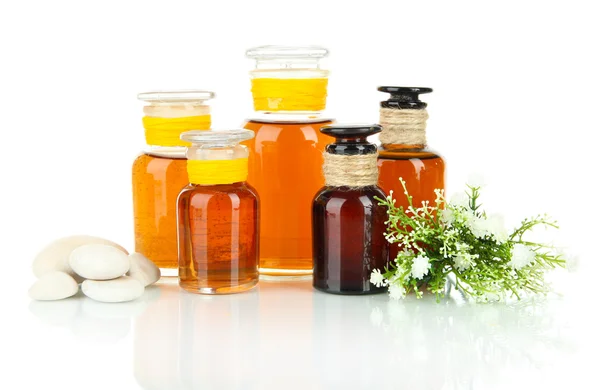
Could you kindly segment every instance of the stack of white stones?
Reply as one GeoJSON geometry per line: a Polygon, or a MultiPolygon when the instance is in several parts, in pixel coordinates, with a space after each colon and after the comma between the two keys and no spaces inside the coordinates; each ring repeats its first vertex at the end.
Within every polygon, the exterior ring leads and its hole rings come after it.
{"type": "Polygon", "coordinates": [[[33,264],[33,272],[38,279],[29,290],[29,296],[36,300],[59,300],[74,296],[78,291],[80,282],[82,292],[91,299],[102,302],[123,302],[135,300],[144,294],[145,287],[154,283],[160,279],[160,270],[149,260],[141,254],[137,253],[130,254],[121,246],[111,241],[97,237],[80,235],[67,237],[54,241],[42,250],[36,257],[33,264]]]}

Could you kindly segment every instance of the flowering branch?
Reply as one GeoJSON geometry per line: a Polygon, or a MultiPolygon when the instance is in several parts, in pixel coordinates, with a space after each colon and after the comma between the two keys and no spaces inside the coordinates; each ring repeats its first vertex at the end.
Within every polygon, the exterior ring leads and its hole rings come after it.
{"type": "Polygon", "coordinates": [[[419,207],[413,206],[413,199],[408,192],[404,181],[400,178],[408,204],[407,209],[395,205],[392,192],[384,199],[378,199],[381,205],[387,206],[388,212],[386,239],[392,244],[398,245],[402,250],[386,270],[374,270],[371,276],[371,283],[380,286],[387,286],[391,297],[397,299],[404,297],[406,293],[413,292],[421,299],[424,288],[436,295],[437,300],[444,296],[444,288],[449,275],[454,275],[457,288],[478,301],[494,301],[513,296],[519,299],[526,293],[545,294],[550,290],[544,281],[545,272],[556,267],[565,267],[565,260],[554,247],[524,240],[524,234],[539,225],[558,228],[557,223],[545,215],[525,219],[510,235],[505,228],[503,219],[499,214],[487,215],[479,202],[480,186],[468,185],[465,192],[447,202],[443,190],[436,190],[435,204],[431,205],[426,201],[419,207]]]}

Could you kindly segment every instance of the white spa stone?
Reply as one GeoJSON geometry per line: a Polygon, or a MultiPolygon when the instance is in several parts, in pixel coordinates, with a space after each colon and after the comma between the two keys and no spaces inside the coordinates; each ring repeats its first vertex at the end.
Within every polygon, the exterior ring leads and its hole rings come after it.
{"type": "Polygon", "coordinates": [[[78,284],[75,279],[65,272],[55,271],[46,274],[40,277],[32,286],[29,290],[29,294],[30,298],[41,301],[58,300],[64,299],[75,295],[78,291],[78,284]]]}
{"type": "Polygon", "coordinates": [[[158,281],[161,276],[160,269],[152,262],[143,255],[139,253],[133,253],[129,255],[130,267],[129,272],[126,274],[136,279],[141,282],[144,286],[148,286],[158,281]]]}
{"type": "Polygon", "coordinates": [[[117,278],[123,275],[129,271],[130,263],[128,255],[121,250],[113,246],[101,244],[90,244],[81,246],[73,250],[69,257],[69,265],[75,273],[85,279],[102,280],[108,280],[117,278]]]}
{"type": "Polygon", "coordinates": [[[128,253],[123,247],[111,241],[99,237],[84,235],[76,235],[62,238],[54,241],[41,250],[35,258],[32,267],[34,275],[38,278],[50,272],[59,271],[65,272],[71,275],[79,282],[84,280],[74,273],[69,264],[69,256],[73,250],[81,246],[91,244],[100,244],[109,245],[119,249],[126,254],[128,253]]]}
{"type": "Polygon", "coordinates": [[[102,302],[107,302],[111,303],[132,301],[142,296],[144,292],[144,287],[140,281],[128,276],[123,276],[116,279],[99,281],[97,280],[85,280],[82,284],[82,290],[85,295],[94,300],[102,302]]]}

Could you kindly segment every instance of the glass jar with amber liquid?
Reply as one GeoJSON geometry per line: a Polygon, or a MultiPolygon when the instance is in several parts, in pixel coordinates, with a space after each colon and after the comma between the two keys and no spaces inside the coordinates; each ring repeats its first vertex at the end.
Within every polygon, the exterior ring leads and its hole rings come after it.
{"type": "MultiPolygon", "coordinates": [[[[444,189],[445,183],[445,161],[439,154],[427,147],[426,132],[426,122],[428,118],[427,104],[419,99],[419,94],[432,92],[432,88],[383,86],[377,90],[391,94],[389,99],[380,103],[380,122],[382,129],[379,138],[381,143],[378,160],[379,174],[379,185],[387,195],[391,190],[397,206],[408,207],[408,203],[400,179],[405,181],[407,191],[412,196],[414,205],[420,207],[423,201],[433,206],[436,198],[434,189],[444,189]]],[[[390,248],[390,258],[395,259],[400,248],[392,244],[390,248]]]]}
{"type": "Polygon", "coordinates": [[[182,139],[191,143],[186,152],[189,183],[181,192],[178,198],[177,206],[179,260],[179,285],[187,291],[206,294],[221,294],[241,292],[250,289],[258,283],[259,241],[259,203],[255,188],[246,183],[248,172],[248,149],[239,143],[250,139],[254,136],[253,132],[246,130],[230,130],[228,131],[190,131],[182,134],[182,139]]]}
{"type": "Polygon", "coordinates": [[[191,130],[202,130],[209,129],[211,125],[210,109],[206,102],[214,97],[213,92],[194,90],[187,91],[169,91],[140,93],[137,98],[145,102],[143,122],[147,147],[135,160],[132,171],[132,185],[134,218],[135,250],[144,255],[159,267],[163,276],[177,276],[178,258],[176,208],[177,197],[182,188],[188,184],[185,151],[186,143],[180,139],[181,133],[191,130]]]}
{"type": "Polygon", "coordinates": [[[312,207],[313,228],[314,262],[313,285],[316,289],[326,292],[340,294],[371,294],[385,291],[385,287],[378,287],[370,283],[370,277],[373,270],[388,268],[389,245],[385,237],[387,214],[387,208],[379,203],[378,199],[384,199],[385,195],[378,185],[377,147],[367,141],[367,137],[379,133],[382,128],[378,125],[332,125],[321,128],[321,132],[335,137],[335,142],[327,146],[323,169],[325,177],[325,186],[316,194],[312,207]]]}
{"type": "Polygon", "coordinates": [[[256,68],[250,72],[255,113],[243,126],[255,133],[255,138],[245,143],[250,149],[248,182],[257,189],[261,200],[261,241],[260,274],[276,278],[310,276],[312,272],[311,204],[315,192],[323,186],[324,180],[322,172],[323,150],[332,139],[318,130],[332,121],[321,112],[325,109],[329,71],[320,68],[319,61],[329,53],[326,49],[319,47],[296,47],[264,46],[248,50],[246,56],[256,61],[256,68]]]}

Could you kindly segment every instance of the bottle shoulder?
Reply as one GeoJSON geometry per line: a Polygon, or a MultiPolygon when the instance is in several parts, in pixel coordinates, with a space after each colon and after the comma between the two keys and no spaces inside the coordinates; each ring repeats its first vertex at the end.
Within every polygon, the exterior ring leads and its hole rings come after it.
{"type": "Polygon", "coordinates": [[[444,161],[443,156],[438,152],[428,147],[422,148],[403,148],[399,147],[395,148],[390,146],[378,146],[378,159],[402,160],[413,159],[438,159],[444,161]]]}
{"type": "Polygon", "coordinates": [[[189,184],[182,189],[180,196],[191,197],[189,198],[197,197],[214,198],[225,197],[245,199],[258,199],[257,191],[251,186],[245,182],[238,182],[240,183],[227,184],[205,185],[189,184]]]}
{"type": "Polygon", "coordinates": [[[340,187],[328,186],[322,187],[316,195],[315,200],[325,202],[340,200],[356,200],[362,203],[366,201],[372,201],[376,203],[379,201],[375,198],[385,198],[385,194],[379,186],[373,185],[375,186],[357,187],[345,187],[347,186],[340,187]]]}

